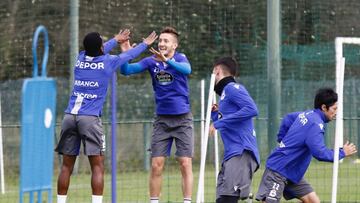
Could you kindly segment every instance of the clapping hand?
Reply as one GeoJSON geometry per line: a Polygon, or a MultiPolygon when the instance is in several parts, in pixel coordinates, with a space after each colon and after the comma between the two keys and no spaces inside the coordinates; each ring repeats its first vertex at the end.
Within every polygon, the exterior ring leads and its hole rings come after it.
{"type": "Polygon", "coordinates": [[[161,52],[156,50],[152,47],[148,50],[156,56],[154,59],[158,61],[161,61],[166,62],[168,60],[161,52]]]}
{"type": "Polygon", "coordinates": [[[126,30],[120,30],[119,33],[114,36],[115,40],[119,43],[120,43],[120,44],[125,42],[129,40],[130,38],[130,30],[128,29],[124,29],[126,30]]]}
{"type": "Polygon", "coordinates": [[[149,36],[143,39],[143,42],[149,46],[150,45],[158,38],[158,36],[155,32],[154,30],[149,36]]]}
{"type": "Polygon", "coordinates": [[[136,46],[136,43],[134,43],[131,45],[130,46],[130,42],[131,41],[127,40],[126,41],[120,44],[120,47],[122,51],[123,52],[127,51],[131,49],[136,46]]]}

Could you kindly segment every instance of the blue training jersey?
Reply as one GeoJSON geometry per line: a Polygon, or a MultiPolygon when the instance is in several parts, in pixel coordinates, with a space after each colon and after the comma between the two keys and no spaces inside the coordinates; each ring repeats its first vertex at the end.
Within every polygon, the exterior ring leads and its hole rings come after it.
{"type": "Polygon", "coordinates": [[[153,88],[155,95],[156,111],[157,115],[179,115],[184,114],[190,112],[189,90],[188,85],[188,75],[191,71],[191,67],[189,62],[185,55],[181,53],[176,52],[173,57],[166,62],[158,61],[154,59],[154,55],[143,59],[136,63],[130,64],[126,64],[121,67],[121,72],[126,75],[138,73],[147,70],[151,74],[153,88]]]}
{"type": "Polygon", "coordinates": [[[258,164],[260,165],[260,158],[257,146],[256,135],[252,119],[258,114],[257,108],[255,103],[243,85],[232,82],[226,85],[222,92],[219,103],[219,112],[212,112],[212,118],[214,127],[220,131],[224,146],[224,162],[235,156],[240,155],[246,150],[252,152],[258,164]]]}
{"type": "Polygon", "coordinates": [[[296,119],[301,112],[294,112],[287,114],[283,119],[281,124],[279,130],[277,137],[277,141],[279,144],[282,140],[284,136],[285,136],[289,129],[296,119]]]}
{"type": "Polygon", "coordinates": [[[118,44],[114,38],[104,44],[104,54],[96,57],[85,56],[85,51],[80,52],[74,68],[74,82],[73,87],[67,108],[66,107],[65,113],[80,115],[86,115],[101,116],[102,109],[106,96],[109,80],[113,72],[120,68],[120,66],[130,60],[135,58],[143,52],[147,47],[146,43],[141,43],[136,47],[119,55],[113,55],[107,54],[118,44]]]}
{"type": "MultiPolygon", "coordinates": [[[[320,161],[332,162],[334,157],[334,151],[327,148],[324,142],[325,125],[327,121],[325,114],[319,109],[315,109],[303,112],[296,112],[289,114],[284,118],[279,131],[278,138],[280,142],[279,146],[273,150],[267,161],[266,167],[282,175],[292,182],[297,183],[302,179],[308,167],[309,167],[312,156],[313,156],[320,161]]],[[[345,157],[344,151],[340,148],[340,159],[345,157]]]]}

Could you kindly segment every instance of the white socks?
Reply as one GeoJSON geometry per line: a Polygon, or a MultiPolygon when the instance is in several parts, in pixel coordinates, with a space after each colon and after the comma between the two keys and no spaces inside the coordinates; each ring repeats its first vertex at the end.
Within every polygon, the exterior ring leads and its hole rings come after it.
{"type": "Polygon", "coordinates": [[[159,203],[159,198],[157,197],[151,197],[150,199],[150,203],[159,203]]]}
{"type": "Polygon", "coordinates": [[[101,195],[92,195],[92,203],[102,203],[103,196],[101,195]]]}
{"type": "Polygon", "coordinates": [[[184,203],[191,203],[191,198],[184,198],[184,203]]]}
{"type": "Polygon", "coordinates": [[[57,198],[57,203],[66,203],[67,195],[59,195],[58,193],[57,198]]]}
{"type": "MultiPolygon", "coordinates": [[[[92,203],[102,203],[103,196],[97,195],[92,195],[92,203]]],[[[67,195],[57,195],[57,203],[66,203],[67,195]]],[[[151,197],[150,199],[150,203],[159,203],[159,198],[157,197],[151,197]]],[[[184,203],[191,203],[191,199],[189,198],[184,198],[184,203]]]]}
{"type": "MultiPolygon", "coordinates": [[[[159,203],[159,198],[157,197],[151,197],[150,199],[150,203],[159,203]]],[[[184,199],[184,203],[191,203],[191,198],[184,198],[183,201],[184,199]]]]}
{"type": "MultiPolygon", "coordinates": [[[[98,195],[92,195],[92,203],[102,203],[103,196],[101,195],[102,196],[98,195]]],[[[66,203],[67,195],[57,195],[57,203],[66,203]]]]}

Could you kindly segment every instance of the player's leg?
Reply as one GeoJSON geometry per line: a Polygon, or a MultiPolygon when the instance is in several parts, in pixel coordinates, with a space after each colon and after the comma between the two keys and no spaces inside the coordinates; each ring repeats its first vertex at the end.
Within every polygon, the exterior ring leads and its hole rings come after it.
{"type": "Polygon", "coordinates": [[[312,192],[302,197],[300,197],[300,200],[304,203],[320,203],[320,199],[319,198],[315,192],[312,192]]]}
{"type": "Polygon", "coordinates": [[[77,132],[75,117],[75,115],[65,114],[62,123],[60,139],[55,151],[63,155],[63,160],[59,176],[58,175],[57,190],[58,193],[57,200],[58,203],[66,203],[67,193],[70,182],[70,177],[72,173],[76,158],[79,153],[81,139],[77,132]]]}
{"type": "Polygon", "coordinates": [[[77,123],[79,134],[81,135],[84,148],[84,154],[87,155],[90,163],[92,175],[91,176],[92,198],[92,203],[102,203],[104,184],[104,156],[106,146],[105,141],[105,136],[102,125],[100,117],[94,116],[77,116],[77,123]]]}
{"type": "Polygon", "coordinates": [[[187,200],[191,202],[192,192],[193,181],[192,162],[192,158],[188,157],[178,157],[178,161],[180,166],[180,170],[182,175],[182,188],[184,200],[185,201],[187,200]]]}
{"type": "Polygon", "coordinates": [[[57,194],[60,195],[67,195],[68,188],[69,188],[70,181],[70,177],[72,173],[74,166],[75,161],[77,156],[63,155],[63,160],[60,173],[58,177],[57,188],[57,194]]]}
{"type": "Polygon", "coordinates": [[[190,203],[192,197],[193,179],[192,164],[192,160],[194,149],[193,125],[193,117],[191,113],[186,114],[182,115],[176,117],[169,122],[169,125],[174,129],[171,133],[175,138],[176,150],[177,148],[176,154],[175,154],[177,158],[182,176],[182,188],[184,200],[184,203],[190,203]]]}
{"type": "Polygon", "coordinates": [[[161,191],[162,181],[162,175],[164,167],[165,161],[165,157],[161,156],[162,157],[152,157],[151,165],[150,182],[149,180],[150,195],[151,199],[155,200],[158,199],[161,191]]]}
{"type": "Polygon", "coordinates": [[[284,197],[287,201],[288,200],[295,198],[300,199],[302,202],[307,203],[319,203],[320,201],[317,195],[314,191],[310,184],[304,179],[303,179],[298,183],[293,183],[289,182],[289,184],[285,187],[284,192],[284,197]]]}
{"type": "Polygon", "coordinates": [[[101,196],[103,195],[104,183],[104,156],[102,155],[96,155],[92,156],[88,156],[89,162],[90,162],[91,170],[92,173],[91,180],[92,194],[94,195],[101,196]]]}
{"type": "Polygon", "coordinates": [[[154,121],[153,127],[153,131],[151,143],[151,170],[149,180],[150,199],[151,203],[159,203],[159,196],[161,192],[162,179],[162,175],[164,167],[165,161],[166,156],[169,156],[172,142],[173,139],[168,132],[168,127],[166,123],[168,118],[165,116],[157,116],[154,121]]]}
{"type": "Polygon", "coordinates": [[[261,183],[260,183],[257,195],[256,196],[256,200],[268,203],[279,203],[283,194],[284,190],[287,181],[286,178],[275,172],[267,168],[266,169],[262,177],[261,183]]]}

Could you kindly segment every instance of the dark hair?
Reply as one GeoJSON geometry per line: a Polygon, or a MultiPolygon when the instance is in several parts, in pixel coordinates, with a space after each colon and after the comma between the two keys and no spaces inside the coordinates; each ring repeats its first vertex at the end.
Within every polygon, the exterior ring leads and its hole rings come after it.
{"type": "Polygon", "coordinates": [[[171,34],[178,40],[179,35],[180,36],[178,32],[177,32],[175,28],[168,26],[166,27],[164,27],[160,33],[160,34],[167,33],[171,34]]]}
{"type": "Polygon", "coordinates": [[[321,109],[321,106],[324,104],[326,107],[328,109],[337,102],[338,98],[337,94],[333,89],[329,88],[322,88],[318,90],[317,91],[314,101],[314,108],[319,109],[321,109]]]}
{"type": "Polygon", "coordinates": [[[237,64],[235,60],[231,57],[225,57],[221,58],[216,61],[215,60],[214,67],[220,65],[222,65],[222,69],[226,71],[233,76],[235,76],[237,72],[237,64]]]}
{"type": "Polygon", "coordinates": [[[101,49],[101,47],[103,43],[102,39],[99,33],[97,32],[92,32],[90,33],[89,33],[84,37],[83,44],[85,51],[85,55],[91,56],[95,57],[96,56],[102,55],[103,53],[101,49]]]}

